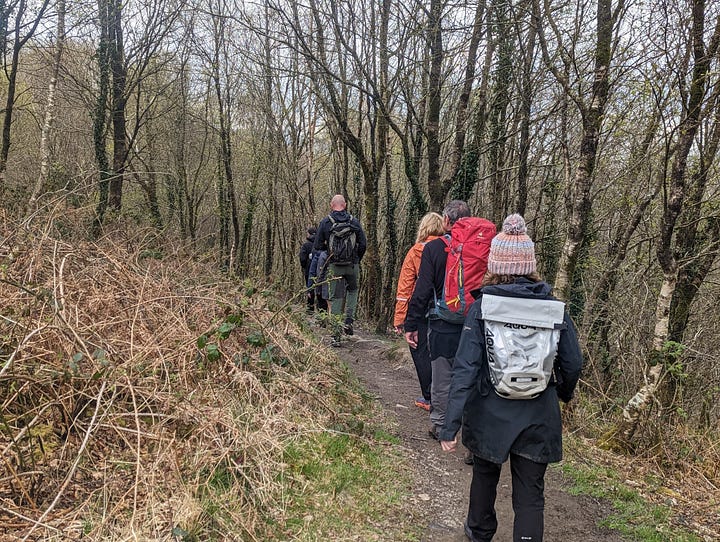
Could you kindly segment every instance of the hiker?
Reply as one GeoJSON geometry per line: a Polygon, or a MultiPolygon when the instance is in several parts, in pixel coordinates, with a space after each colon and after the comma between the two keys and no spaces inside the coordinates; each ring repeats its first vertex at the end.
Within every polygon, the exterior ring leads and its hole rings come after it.
{"type": "MultiPolygon", "coordinates": [[[[489,251],[490,241],[495,233],[495,225],[488,220],[470,216],[470,210],[466,201],[454,200],[447,204],[443,211],[443,225],[447,234],[426,244],[422,253],[419,271],[415,287],[408,308],[405,324],[405,337],[411,348],[416,349],[420,343],[418,330],[428,313],[428,342],[432,369],[431,384],[430,436],[437,440],[439,431],[444,422],[447,398],[450,383],[452,366],[463,326],[464,313],[452,321],[445,314],[447,310],[441,310],[439,301],[444,301],[446,270],[453,229],[461,230],[466,223],[483,227],[484,239],[485,258],[489,251]]],[[[485,272],[486,260],[477,260],[472,267],[472,272],[465,275],[465,282],[479,286],[485,272]]],[[[469,454],[465,460],[469,465],[472,458],[469,454]]],[[[463,291],[462,302],[467,303],[465,295],[463,291]]],[[[468,291],[467,296],[472,301],[468,291]]]]}
{"type": "Polygon", "coordinates": [[[310,280],[310,269],[313,258],[317,255],[313,249],[317,230],[317,227],[311,226],[307,228],[307,236],[300,249],[299,254],[300,263],[303,271],[304,283],[307,290],[306,294],[307,312],[311,314],[315,311],[315,292],[310,280]]]}
{"type": "MultiPolygon", "coordinates": [[[[348,213],[346,209],[347,205],[345,199],[342,195],[338,194],[332,197],[330,204],[331,211],[329,215],[322,219],[319,225],[314,245],[316,251],[326,250],[328,254],[328,273],[331,280],[329,287],[331,315],[343,315],[343,302],[345,306],[344,313],[343,332],[348,335],[353,335],[354,331],[353,326],[358,299],[359,277],[359,266],[366,249],[366,239],[365,234],[358,220],[348,213]],[[343,294],[338,287],[338,280],[345,280],[345,288],[343,294]]],[[[339,340],[339,336],[334,339],[339,340]]]]}
{"type": "Polygon", "coordinates": [[[309,276],[309,286],[313,289],[314,295],[318,310],[321,316],[326,315],[328,310],[328,305],[327,300],[329,299],[328,286],[326,279],[326,269],[327,251],[315,252],[315,254],[310,265],[309,276]]]}
{"type": "MultiPolygon", "coordinates": [[[[445,230],[442,216],[434,211],[423,216],[418,227],[415,243],[409,250],[406,255],[399,274],[393,323],[396,332],[403,333],[408,304],[414,290],[419,270],[422,252],[426,244],[444,234],[445,230]]],[[[422,396],[415,399],[415,405],[429,412],[431,403],[431,381],[432,373],[427,338],[427,317],[417,321],[418,340],[416,348],[409,348],[420,385],[422,396]]]]}
{"type": "Polygon", "coordinates": [[[567,402],[571,400],[582,366],[582,356],[574,326],[562,303],[552,298],[550,286],[537,275],[533,241],[527,234],[524,219],[518,213],[505,218],[501,232],[492,241],[487,271],[478,299],[470,308],[455,359],[445,421],[440,436],[442,449],[451,453],[456,447],[457,433],[462,424],[462,443],[475,454],[468,512],[464,530],[471,541],[490,541],[498,526],[494,505],[501,466],[509,457],[512,475],[512,504],[515,515],[513,541],[542,542],[544,526],[544,477],[548,463],[560,461],[562,456],[561,414],[558,399],[567,402]],[[541,366],[540,373],[528,371],[531,360],[541,366]]]}

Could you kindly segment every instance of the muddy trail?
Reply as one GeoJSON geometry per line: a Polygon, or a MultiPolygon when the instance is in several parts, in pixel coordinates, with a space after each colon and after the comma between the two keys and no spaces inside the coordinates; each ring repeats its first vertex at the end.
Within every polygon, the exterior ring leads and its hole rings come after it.
{"type": "MultiPolygon", "coordinates": [[[[344,338],[341,346],[334,350],[352,369],[357,377],[397,423],[396,434],[409,455],[408,464],[416,466],[413,473],[414,485],[413,506],[420,511],[419,517],[426,518],[422,542],[466,542],[463,526],[468,504],[468,492],[473,469],[462,461],[466,449],[460,445],[454,454],[443,453],[439,444],[428,435],[429,422],[428,413],[413,404],[414,398],[420,394],[415,370],[405,343],[400,339],[380,339],[357,329],[354,336],[344,338]]],[[[570,495],[567,491],[568,483],[558,468],[549,468],[546,477],[545,540],[549,542],[586,542],[590,541],[621,542],[625,540],[615,531],[598,527],[598,523],[611,513],[609,506],[590,497],[570,495]]],[[[508,462],[503,467],[496,506],[499,527],[493,542],[512,542],[512,525],[511,486],[508,462]]]]}

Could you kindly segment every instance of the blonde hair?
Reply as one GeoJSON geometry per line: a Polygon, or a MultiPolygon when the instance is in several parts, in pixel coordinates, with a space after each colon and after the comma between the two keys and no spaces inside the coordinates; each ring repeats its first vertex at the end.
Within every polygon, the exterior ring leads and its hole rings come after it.
{"type": "Polygon", "coordinates": [[[444,234],[445,230],[443,222],[443,218],[439,213],[431,212],[424,215],[419,225],[416,239],[416,243],[424,242],[429,236],[439,236],[444,234]]]}

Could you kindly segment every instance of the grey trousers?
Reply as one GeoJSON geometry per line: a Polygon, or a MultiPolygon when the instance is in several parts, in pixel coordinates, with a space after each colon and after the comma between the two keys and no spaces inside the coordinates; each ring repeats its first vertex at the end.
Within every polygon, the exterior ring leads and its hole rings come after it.
{"type": "Polygon", "coordinates": [[[354,320],[359,291],[358,286],[360,271],[359,265],[341,265],[331,264],[329,271],[328,276],[337,279],[331,281],[329,287],[329,293],[331,305],[331,312],[333,315],[342,314],[344,302],[345,308],[345,323],[352,323],[354,320]],[[339,282],[343,283],[344,288],[341,289],[339,282]]]}
{"type": "Polygon", "coordinates": [[[432,372],[431,389],[431,404],[430,419],[433,424],[439,428],[443,426],[444,424],[449,392],[451,381],[454,358],[439,357],[431,361],[432,372]]]}

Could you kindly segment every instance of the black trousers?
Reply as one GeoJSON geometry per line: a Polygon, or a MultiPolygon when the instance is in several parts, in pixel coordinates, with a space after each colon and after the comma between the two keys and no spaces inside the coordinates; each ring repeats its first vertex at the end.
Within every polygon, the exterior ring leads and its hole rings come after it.
{"type": "Polygon", "coordinates": [[[315,291],[314,286],[311,285],[311,281],[309,279],[309,269],[304,269],[304,276],[306,288],[306,301],[308,313],[314,311],[315,307],[315,291]]]}
{"type": "Polygon", "coordinates": [[[410,348],[410,352],[415,366],[423,398],[429,401],[431,400],[431,388],[432,372],[430,354],[428,343],[428,332],[427,321],[420,321],[418,324],[418,337],[416,349],[410,348]]]}
{"type": "MultiPolygon", "coordinates": [[[[544,475],[548,464],[538,463],[511,453],[510,460],[512,476],[512,502],[514,513],[513,542],[542,542],[544,527],[544,475]]],[[[502,466],[474,456],[474,462],[466,529],[472,533],[472,542],[490,542],[498,527],[495,509],[496,492],[502,466]]]]}

